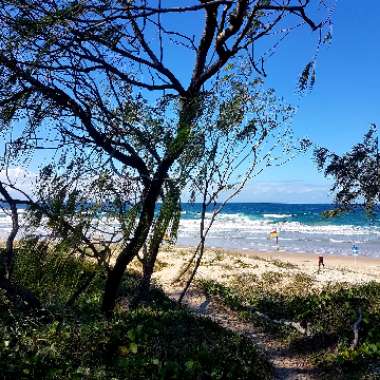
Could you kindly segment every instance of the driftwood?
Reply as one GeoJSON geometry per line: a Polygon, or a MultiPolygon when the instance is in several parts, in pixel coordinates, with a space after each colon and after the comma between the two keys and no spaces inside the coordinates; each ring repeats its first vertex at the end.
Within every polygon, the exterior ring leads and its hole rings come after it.
{"type": "Polygon", "coordinates": [[[206,295],[206,299],[203,303],[199,305],[197,312],[201,314],[206,314],[210,303],[211,303],[211,297],[208,295],[206,295]]]}
{"type": "MultiPolygon", "coordinates": [[[[309,329],[309,324],[306,322],[298,322],[281,319],[278,320],[270,318],[269,316],[257,310],[251,305],[243,304],[244,310],[248,311],[258,317],[272,323],[292,327],[300,333],[306,336],[311,336],[309,329]]],[[[359,308],[358,313],[358,318],[352,326],[354,337],[351,344],[351,349],[356,348],[359,342],[359,331],[360,325],[363,321],[363,317],[361,308],[359,308]]],[[[206,299],[198,308],[198,312],[202,314],[206,314],[210,303],[211,303],[211,299],[209,295],[205,293],[206,299]]]]}
{"type": "Polygon", "coordinates": [[[255,309],[253,306],[249,305],[244,305],[244,308],[248,311],[262,319],[263,319],[271,323],[287,326],[291,327],[298,331],[300,333],[306,336],[310,336],[309,327],[308,329],[308,324],[306,323],[291,321],[283,319],[273,319],[271,318],[267,315],[255,309]]]}
{"type": "MultiPolygon", "coordinates": [[[[303,335],[307,336],[311,336],[309,329],[308,323],[297,322],[280,319],[279,320],[270,318],[269,316],[257,310],[251,305],[244,304],[243,306],[245,310],[250,312],[252,314],[271,323],[292,327],[293,328],[303,335]]],[[[211,297],[207,293],[205,294],[206,300],[199,306],[197,311],[202,314],[206,314],[209,306],[211,302],[211,297]]]]}
{"type": "Polygon", "coordinates": [[[272,323],[291,327],[298,331],[300,333],[306,336],[310,336],[310,333],[308,328],[308,324],[306,324],[304,328],[302,324],[298,322],[290,321],[282,319],[278,320],[274,319],[272,319],[268,316],[265,314],[258,311],[252,310],[254,311],[250,311],[255,314],[255,315],[272,323]]]}
{"type": "Polygon", "coordinates": [[[357,347],[359,340],[359,328],[361,323],[363,319],[362,315],[362,311],[361,308],[359,308],[358,313],[358,318],[354,324],[353,324],[352,328],[354,335],[354,337],[350,347],[353,349],[357,347]]]}

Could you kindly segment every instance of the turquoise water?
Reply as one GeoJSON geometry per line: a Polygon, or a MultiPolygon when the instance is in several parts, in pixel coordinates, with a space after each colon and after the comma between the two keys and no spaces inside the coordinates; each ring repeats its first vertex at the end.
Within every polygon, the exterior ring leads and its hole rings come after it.
{"type": "MultiPolygon", "coordinates": [[[[206,242],[209,247],[217,247],[230,249],[260,251],[271,251],[275,250],[299,253],[344,255],[350,255],[354,253],[353,246],[357,246],[359,256],[380,257],[380,210],[371,219],[362,211],[351,212],[335,218],[326,218],[321,215],[323,211],[332,209],[333,205],[289,204],[250,203],[233,203],[227,205],[218,216],[209,233],[206,242]],[[275,229],[279,235],[279,241],[278,246],[274,239],[268,239],[269,233],[275,229]]],[[[200,205],[182,204],[182,218],[179,230],[177,243],[181,245],[196,245],[199,241],[200,205]]],[[[4,239],[11,230],[11,217],[0,211],[0,238],[4,239]]],[[[99,219],[99,227],[102,231],[118,229],[117,221],[99,219]]],[[[207,212],[206,226],[210,219],[211,213],[207,212]]],[[[21,224],[22,220],[23,210],[20,210],[21,224]]],[[[19,236],[23,235],[21,230],[19,236]]]]}
{"type": "MultiPolygon", "coordinates": [[[[354,254],[353,245],[358,247],[359,255],[374,257],[380,257],[380,210],[376,211],[370,219],[365,212],[358,210],[332,218],[322,216],[323,211],[332,209],[333,205],[297,204],[245,203],[233,203],[226,206],[220,214],[214,224],[207,239],[207,246],[244,250],[272,251],[276,249],[283,251],[306,253],[345,255],[354,254]],[[279,245],[272,239],[268,239],[269,233],[275,228],[279,234],[279,245]]],[[[195,244],[199,238],[199,220],[200,204],[193,205],[184,204],[183,207],[181,227],[179,233],[178,243],[184,245],[195,244]]],[[[209,220],[211,213],[207,213],[207,220],[209,220]]]]}

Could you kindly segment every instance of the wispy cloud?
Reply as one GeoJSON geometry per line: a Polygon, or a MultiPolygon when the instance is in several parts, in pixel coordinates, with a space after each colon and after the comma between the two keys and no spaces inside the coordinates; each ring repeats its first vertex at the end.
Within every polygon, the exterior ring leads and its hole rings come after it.
{"type": "MultiPolygon", "coordinates": [[[[36,173],[33,172],[20,167],[13,167],[15,168],[10,168],[6,173],[5,169],[0,171],[0,180],[6,183],[9,183],[9,181],[16,187],[30,195],[35,185],[36,173]]],[[[20,193],[13,190],[9,190],[10,194],[15,197],[19,198],[23,198],[20,193]]]]}
{"type": "MultiPolygon", "coordinates": [[[[254,181],[246,186],[246,188],[232,201],[236,202],[252,202],[307,203],[331,203],[333,199],[328,182],[324,184],[309,183],[301,180],[290,180],[282,181],[254,181]]],[[[8,170],[8,176],[17,187],[30,194],[35,185],[36,173],[24,169],[20,167],[16,167],[8,170]]],[[[0,171],[0,180],[8,182],[5,171],[0,171]]],[[[189,193],[185,190],[182,200],[187,201],[189,197],[189,193]]],[[[20,197],[20,193],[11,192],[12,195],[20,197]]]]}
{"type": "Polygon", "coordinates": [[[332,196],[328,184],[318,184],[308,183],[301,180],[290,180],[288,181],[256,181],[247,186],[247,188],[243,190],[235,200],[235,201],[248,202],[269,202],[292,203],[332,203],[332,196]]]}

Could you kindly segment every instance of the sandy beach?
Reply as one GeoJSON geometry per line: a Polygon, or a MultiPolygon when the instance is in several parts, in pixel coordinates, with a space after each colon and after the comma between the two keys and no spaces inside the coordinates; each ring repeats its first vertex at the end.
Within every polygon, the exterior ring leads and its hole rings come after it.
{"type": "MultiPolygon", "coordinates": [[[[324,256],[325,267],[318,273],[318,255],[281,252],[260,253],[253,251],[234,251],[219,249],[207,249],[195,279],[194,284],[189,290],[183,302],[197,314],[206,316],[225,328],[250,338],[254,344],[264,352],[273,366],[276,379],[304,379],[313,380],[325,378],[324,372],[319,371],[310,353],[299,352],[295,354],[289,347],[287,342],[277,338],[248,321],[243,320],[240,315],[224,305],[222,300],[207,297],[202,286],[197,286],[200,280],[213,280],[244,293],[257,287],[264,292],[270,292],[277,289],[281,294],[308,294],[317,293],[327,286],[339,283],[344,283],[348,285],[361,284],[373,281],[380,282],[380,259],[374,259],[362,257],[334,256],[328,255],[324,256]]],[[[154,275],[154,279],[165,291],[170,297],[177,300],[184,286],[186,275],[182,281],[173,282],[191,257],[195,249],[190,247],[169,247],[160,252],[154,275]]]]}
{"type": "MultiPolygon", "coordinates": [[[[218,249],[207,249],[205,253],[200,267],[194,281],[208,279],[227,284],[239,278],[243,278],[247,275],[254,275],[259,278],[269,272],[281,273],[284,282],[298,274],[307,274],[313,281],[313,286],[322,287],[330,283],[346,283],[355,284],[373,281],[380,281],[380,259],[331,256],[324,256],[325,267],[318,274],[318,255],[300,254],[281,252],[266,253],[250,251],[241,252],[218,249]]],[[[154,280],[170,293],[177,291],[181,286],[181,282],[173,283],[192,255],[194,248],[188,247],[168,247],[160,252],[155,269],[154,280]]],[[[136,261],[135,267],[139,266],[136,261]]]]}

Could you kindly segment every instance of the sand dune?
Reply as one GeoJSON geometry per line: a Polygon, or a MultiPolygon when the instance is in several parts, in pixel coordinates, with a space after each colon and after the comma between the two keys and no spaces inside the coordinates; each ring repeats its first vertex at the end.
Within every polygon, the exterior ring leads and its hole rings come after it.
{"type": "MultiPolygon", "coordinates": [[[[266,272],[277,272],[290,277],[300,273],[305,273],[313,279],[314,286],[321,287],[326,284],[330,283],[345,282],[354,284],[372,281],[380,281],[380,259],[373,259],[360,257],[324,256],[325,267],[318,273],[318,255],[295,254],[279,252],[265,253],[260,253],[252,251],[237,252],[218,249],[207,249],[195,279],[209,279],[224,283],[227,283],[239,276],[246,274],[253,274],[259,277],[266,272]]],[[[194,252],[194,248],[177,247],[169,249],[161,250],[155,270],[154,279],[168,291],[178,290],[179,285],[172,285],[174,281],[194,252]]]]}

